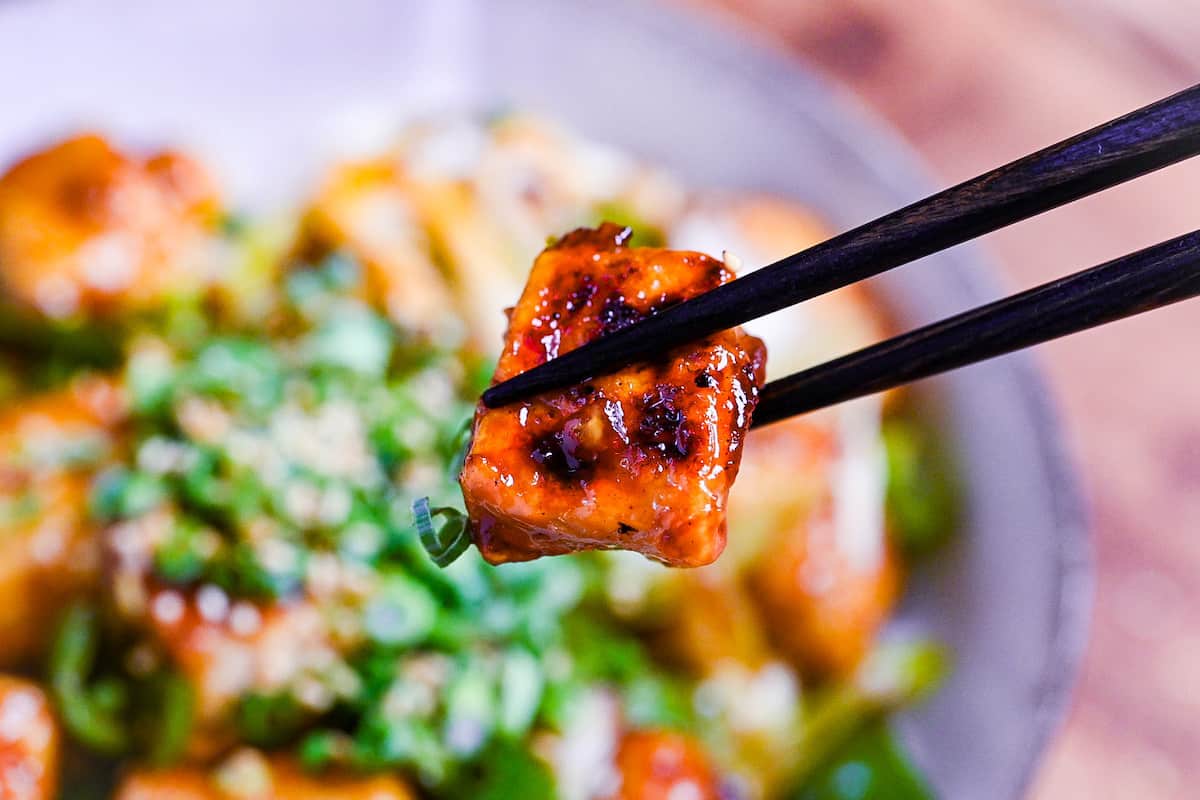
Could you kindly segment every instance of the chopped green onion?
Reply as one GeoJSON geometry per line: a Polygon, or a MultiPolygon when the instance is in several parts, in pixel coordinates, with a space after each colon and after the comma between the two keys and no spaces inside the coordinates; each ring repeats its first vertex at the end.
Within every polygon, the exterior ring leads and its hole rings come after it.
{"type": "Polygon", "coordinates": [[[478,397],[492,383],[492,379],[496,369],[496,364],[492,359],[477,358],[466,361],[468,366],[464,390],[472,397],[478,397]]]}
{"type": "Polygon", "coordinates": [[[619,201],[609,201],[598,205],[595,209],[595,223],[609,222],[632,229],[633,233],[626,243],[627,247],[663,247],[666,243],[666,236],[663,230],[645,219],[627,203],[619,201]]]}
{"type": "Polygon", "coordinates": [[[121,468],[115,468],[103,472],[95,482],[90,499],[91,515],[102,523],[141,515],[159,506],[167,498],[167,491],[160,480],[150,475],[121,468]]]}
{"type": "Polygon", "coordinates": [[[194,716],[194,694],[191,686],[183,676],[175,673],[163,675],[157,688],[155,715],[159,722],[150,750],[150,760],[159,765],[168,765],[177,761],[183,753],[193,726],[194,716]]]}
{"type": "Polygon", "coordinates": [[[818,699],[807,721],[794,775],[802,783],[865,728],[897,709],[918,702],[933,691],[949,671],[949,656],[942,646],[926,641],[902,641],[881,643],[850,681],[830,688],[818,699]]]}
{"type": "Polygon", "coordinates": [[[876,704],[888,707],[899,707],[917,702],[931,694],[944,680],[950,670],[950,655],[942,645],[928,641],[885,641],[880,643],[859,669],[855,682],[876,704]]]}
{"type": "Polygon", "coordinates": [[[919,800],[933,800],[935,795],[905,754],[883,721],[875,721],[860,730],[828,761],[796,790],[785,795],[786,800],[919,800]]]}
{"type": "Polygon", "coordinates": [[[901,550],[910,557],[925,555],[937,549],[952,535],[958,517],[958,496],[952,477],[953,473],[942,454],[937,450],[929,432],[907,420],[893,419],[884,424],[883,433],[888,472],[887,509],[891,533],[901,550]]]}
{"type": "Polygon", "coordinates": [[[426,721],[409,717],[387,719],[383,714],[369,714],[356,733],[351,755],[351,764],[364,771],[377,770],[401,766],[412,767],[420,781],[428,785],[440,785],[446,778],[450,767],[448,754],[442,746],[437,734],[426,721]]]}
{"type": "Polygon", "coordinates": [[[243,213],[228,212],[221,215],[217,223],[220,233],[227,238],[237,238],[243,235],[250,229],[251,225],[249,217],[243,213]]]}
{"type": "Polygon", "coordinates": [[[686,730],[693,721],[694,711],[691,692],[684,681],[660,675],[648,670],[646,674],[635,678],[625,685],[621,694],[623,712],[629,723],[636,727],[654,727],[686,730]]]}
{"type": "Polygon", "coordinates": [[[318,268],[325,282],[326,289],[330,291],[342,291],[349,290],[358,285],[362,278],[362,268],[356,258],[348,252],[338,251],[327,256],[318,268]]]}
{"type": "Polygon", "coordinates": [[[470,543],[466,516],[456,509],[446,507],[430,508],[428,497],[422,497],[413,502],[412,510],[421,543],[436,565],[443,568],[454,562],[466,550],[470,543]],[[440,528],[435,528],[433,518],[440,515],[447,519],[440,528]]]}
{"type": "Polygon", "coordinates": [[[384,376],[391,358],[393,346],[392,330],[385,320],[367,309],[351,307],[339,310],[329,315],[305,341],[304,350],[310,363],[321,366],[344,369],[363,376],[378,379],[384,376]]]}
{"type": "Polygon", "coordinates": [[[508,740],[499,740],[480,754],[479,761],[489,767],[476,775],[470,775],[445,796],[468,797],[477,800],[552,800],[559,796],[554,777],[548,766],[525,746],[508,740]]]}
{"type": "Polygon", "coordinates": [[[343,755],[347,745],[345,734],[328,730],[317,730],[305,736],[298,746],[298,755],[302,765],[307,769],[313,771],[319,771],[325,768],[343,755]]]}
{"type": "Polygon", "coordinates": [[[98,619],[95,610],[80,604],[70,608],[62,620],[54,644],[50,661],[51,689],[60,715],[68,731],[79,740],[93,749],[108,754],[116,754],[126,749],[129,743],[128,732],[118,713],[123,703],[123,691],[111,682],[101,682],[89,688],[88,681],[96,660],[99,643],[98,619]]]}
{"type": "Polygon", "coordinates": [[[267,344],[251,338],[214,338],[202,347],[188,366],[187,377],[187,388],[196,393],[217,398],[236,400],[249,409],[265,412],[273,410],[281,400],[284,374],[281,355],[267,344]]]}
{"type": "Polygon", "coordinates": [[[242,541],[224,549],[220,557],[212,564],[207,572],[207,577],[224,590],[235,597],[268,600],[286,597],[296,593],[303,583],[307,560],[307,551],[293,544],[278,540],[281,552],[292,556],[279,564],[266,564],[251,544],[242,541]]]}
{"type": "Polygon", "coordinates": [[[477,753],[488,741],[495,726],[496,688],[489,672],[480,664],[469,660],[446,691],[444,700],[446,708],[442,732],[442,738],[446,749],[458,758],[469,757],[477,753]]]}
{"type": "Polygon", "coordinates": [[[368,637],[376,644],[387,647],[411,645],[421,641],[434,627],[437,617],[437,603],[427,590],[418,583],[399,574],[392,574],[386,578],[380,591],[369,600],[363,612],[363,625],[368,637]]]}
{"type": "Polygon", "coordinates": [[[252,745],[262,747],[275,747],[285,743],[295,736],[305,723],[307,715],[293,695],[285,690],[275,693],[252,692],[243,696],[238,703],[234,718],[238,732],[243,740],[252,745]]]}
{"type": "Polygon", "coordinates": [[[169,535],[156,547],[154,554],[154,572],[169,583],[178,584],[186,584],[199,578],[205,569],[207,560],[201,550],[200,542],[204,528],[192,520],[185,518],[176,520],[169,535]]]}
{"type": "Polygon", "coordinates": [[[544,679],[539,661],[528,651],[521,648],[514,648],[505,654],[500,681],[500,698],[499,727],[505,734],[515,737],[523,736],[531,726],[543,695],[544,679]]]}

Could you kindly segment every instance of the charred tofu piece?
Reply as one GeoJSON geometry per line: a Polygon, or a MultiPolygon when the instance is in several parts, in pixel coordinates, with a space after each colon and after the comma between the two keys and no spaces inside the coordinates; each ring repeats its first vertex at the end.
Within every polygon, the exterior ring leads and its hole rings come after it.
{"type": "Polygon", "coordinates": [[[902,587],[902,571],[896,552],[885,542],[877,557],[867,562],[849,552],[838,542],[835,524],[828,508],[821,508],[814,517],[778,533],[769,556],[761,559],[752,576],[757,598],[775,644],[809,677],[836,678],[850,675],[866,655],[879,630],[891,614],[902,587]]]}
{"type": "Polygon", "coordinates": [[[886,475],[879,431],[879,399],[870,398],[842,405],[824,414],[798,418],[755,432],[754,461],[747,463],[747,475],[763,476],[760,483],[744,485],[747,492],[734,501],[763,516],[760,551],[750,559],[748,577],[751,591],[772,642],[811,678],[837,678],[854,672],[897,603],[903,584],[903,565],[887,534],[885,507],[886,475]],[[785,486],[788,465],[795,471],[785,486]]]}
{"type": "Polygon", "coordinates": [[[743,583],[712,568],[686,572],[677,590],[674,607],[669,610],[659,640],[662,649],[671,662],[698,676],[711,676],[724,665],[733,663],[757,670],[771,660],[773,653],[753,600],[743,583]]]}
{"type": "Polygon", "coordinates": [[[250,691],[270,692],[284,689],[314,663],[328,662],[334,654],[318,608],[303,600],[260,607],[242,601],[229,604],[220,590],[208,585],[189,597],[169,588],[151,594],[150,624],[157,640],[196,691],[196,713],[201,727],[219,728],[239,696],[250,691]]]}
{"type": "Polygon", "coordinates": [[[452,336],[447,327],[454,304],[449,288],[431,254],[432,249],[420,211],[413,198],[414,189],[400,164],[388,159],[339,165],[327,178],[305,217],[299,250],[305,258],[315,259],[340,250],[351,254],[362,264],[361,299],[377,304],[391,320],[411,331],[432,336],[452,336]]]}
{"type": "MultiPolygon", "coordinates": [[[[859,282],[748,322],[747,330],[763,338],[772,354],[768,380],[794,373],[878,341],[898,332],[868,285],[859,282]]],[[[764,195],[732,196],[717,195],[699,200],[675,226],[672,237],[680,246],[704,249],[711,243],[714,231],[721,232],[720,246],[730,249],[743,262],[748,272],[809,248],[831,237],[836,231],[793,200],[764,195]]]]}
{"type": "MultiPolygon", "coordinates": [[[[239,698],[251,692],[270,694],[315,684],[307,678],[339,655],[320,609],[307,598],[297,597],[272,603],[257,603],[233,598],[212,583],[184,589],[163,584],[150,575],[149,545],[170,532],[171,515],[156,512],[112,526],[106,532],[108,578],[116,610],[130,627],[145,635],[145,642],[186,680],[193,693],[193,723],[185,750],[187,757],[204,761],[226,750],[236,739],[235,712],[239,698]]],[[[305,705],[306,710],[324,709],[333,699],[320,692],[305,705]]]]}
{"type": "Polygon", "coordinates": [[[695,741],[683,735],[664,731],[636,731],[623,736],[616,759],[621,786],[611,800],[674,800],[679,797],[693,800],[719,800],[722,796],[717,776],[706,755],[695,741]]]}
{"type": "MultiPolygon", "coordinates": [[[[592,549],[630,549],[672,566],[693,567],[713,562],[726,543],[725,500],[738,470],[744,439],[763,379],[765,350],[760,341],[736,328],[680,348],[658,362],[636,366],[557,392],[495,410],[479,407],[475,419],[473,441],[460,477],[474,540],[487,561],[499,563],[592,549]]],[[[538,257],[518,305],[513,309],[495,381],[500,382],[651,314],[721,285],[734,277],[721,261],[696,252],[625,247],[630,230],[608,223],[599,228],[574,230],[538,257]]]]}
{"type": "Polygon", "coordinates": [[[255,750],[245,749],[236,752],[214,769],[186,766],[163,769],[142,769],[129,772],[115,793],[116,800],[413,800],[414,795],[400,779],[392,775],[358,776],[339,774],[316,774],[308,772],[292,761],[278,756],[267,757],[255,750]]]}
{"type": "Polygon", "coordinates": [[[115,429],[122,412],[119,394],[110,382],[97,379],[81,379],[65,390],[21,401],[0,414],[0,668],[29,663],[44,653],[60,612],[70,601],[95,589],[99,570],[98,532],[87,516],[92,472],[111,456],[117,445],[115,429]]]}
{"type": "Polygon", "coordinates": [[[851,503],[858,509],[871,505],[870,499],[853,500],[831,493],[817,499],[812,507],[769,533],[750,570],[750,588],[773,643],[810,678],[838,678],[852,673],[862,660],[899,598],[905,573],[881,519],[864,530],[856,512],[846,506],[851,503]]]}
{"type": "Polygon", "coordinates": [[[7,295],[24,308],[53,319],[89,318],[155,306],[168,294],[196,284],[212,250],[207,246],[217,218],[217,195],[207,175],[197,163],[179,154],[163,153],[142,160],[118,152],[99,136],[87,135],[66,141],[17,163],[0,180],[0,284],[7,295]]]}
{"type": "Polygon", "coordinates": [[[0,800],[49,800],[56,796],[58,761],[59,735],[48,698],[38,686],[26,680],[0,675],[0,800]]]}

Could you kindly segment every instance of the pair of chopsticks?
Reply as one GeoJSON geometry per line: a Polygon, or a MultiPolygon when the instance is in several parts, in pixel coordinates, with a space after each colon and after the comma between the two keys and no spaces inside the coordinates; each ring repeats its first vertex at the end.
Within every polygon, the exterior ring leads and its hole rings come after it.
{"type": "MultiPolygon", "coordinates": [[[[493,408],[659,356],[676,347],[886,271],[1180,161],[1200,153],[1200,89],[1198,85],[914,203],[562,355],[485,391],[482,402],[493,408]]],[[[766,385],[752,422],[755,427],[994,357],[1200,294],[1200,230],[893,338],[766,385]]]]}

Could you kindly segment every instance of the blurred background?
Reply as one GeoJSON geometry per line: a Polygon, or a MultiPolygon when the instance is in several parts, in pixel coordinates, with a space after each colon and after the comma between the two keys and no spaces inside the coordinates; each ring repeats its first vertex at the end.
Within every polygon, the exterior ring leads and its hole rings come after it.
{"type": "MultiPolygon", "coordinates": [[[[1098,577],[1091,637],[1071,714],[1042,767],[1032,797],[1194,797],[1200,774],[1200,451],[1200,379],[1188,361],[1200,336],[1200,303],[1180,305],[1041,348],[1038,353],[1057,394],[1091,503],[1098,577]]],[[[1190,0],[905,0],[683,0],[682,5],[714,9],[810,62],[897,127],[944,184],[951,184],[1200,81],[1200,7],[1190,0]]],[[[1193,161],[993,235],[982,242],[1013,288],[1027,287],[1196,228],[1200,217],[1200,164],[1193,161]]]]}

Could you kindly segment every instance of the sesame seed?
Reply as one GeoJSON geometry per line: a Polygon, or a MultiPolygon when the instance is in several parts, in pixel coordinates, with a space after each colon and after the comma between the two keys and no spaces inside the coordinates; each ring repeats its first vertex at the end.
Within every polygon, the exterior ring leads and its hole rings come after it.
{"type": "Polygon", "coordinates": [[[225,760],[214,773],[215,782],[222,792],[232,797],[245,798],[264,796],[270,791],[272,783],[270,767],[262,753],[250,748],[242,748],[225,760]]]}
{"type": "Polygon", "coordinates": [[[142,255],[138,242],[133,237],[118,233],[108,233],[92,240],[81,249],[79,257],[82,268],[81,273],[86,285],[99,291],[113,293],[127,288],[134,280],[137,270],[137,263],[142,255]]]}
{"type": "Polygon", "coordinates": [[[185,605],[182,596],[174,590],[161,591],[152,601],[152,615],[157,622],[167,625],[174,625],[182,619],[185,611],[185,605]]]}
{"type": "Polygon", "coordinates": [[[740,271],[743,266],[743,262],[741,258],[729,250],[724,250],[722,256],[726,266],[733,272],[736,273],[740,271]]]}
{"type": "Polygon", "coordinates": [[[260,612],[254,605],[244,602],[240,602],[234,605],[229,615],[229,625],[233,633],[239,636],[248,637],[254,635],[261,629],[262,621],[260,612]]]}
{"type": "Polygon", "coordinates": [[[702,800],[704,794],[699,785],[694,781],[688,780],[678,782],[671,786],[667,793],[666,800],[702,800]]]}
{"type": "Polygon", "coordinates": [[[28,726],[38,714],[41,704],[36,693],[31,690],[16,690],[7,694],[0,703],[0,741],[16,742],[20,740],[26,731],[28,726]]]}
{"type": "Polygon", "coordinates": [[[310,676],[306,676],[296,681],[292,688],[293,694],[300,703],[310,709],[317,711],[327,710],[333,704],[334,696],[331,690],[322,682],[310,676]]]}
{"type": "Polygon", "coordinates": [[[327,488],[321,495],[318,515],[321,522],[328,526],[334,526],[343,523],[351,512],[353,500],[351,494],[344,486],[334,485],[327,488]]]}
{"type": "Polygon", "coordinates": [[[185,446],[161,437],[153,437],[142,444],[137,453],[137,462],[140,469],[151,473],[160,475],[178,471],[183,465],[189,451],[185,446]]]}
{"type": "Polygon", "coordinates": [[[61,276],[52,274],[39,281],[34,290],[34,299],[37,306],[48,316],[59,319],[67,317],[74,313],[78,308],[80,299],[78,286],[61,276]]]}
{"type": "Polygon", "coordinates": [[[339,587],[341,572],[339,560],[334,554],[317,552],[311,555],[306,564],[306,587],[311,595],[318,597],[325,597],[334,593],[339,587]]]}
{"type": "Polygon", "coordinates": [[[40,525],[28,546],[30,554],[35,562],[41,565],[53,565],[66,548],[67,533],[61,519],[51,519],[40,525]]]}
{"type": "Polygon", "coordinates": [[[320,491],[310,483],[302,481],[293,481],[287,487],[284,498],[284,504],[288,514],[295,521],[302,524],[310,522],[316,519],[320,506],[320,491]]]}
{"type": "Polygon", "coordinates": [[[299,561],[299,556],[294,546],[277,538],[265,538],[259,542],[256,548],[256,554],[262,566],[270,572],[279,573],[289,573],[297,568],[299,561]]]}
{"type": "Polygon", "coordinates": [[[220,588],[211,584],[206,584],[199,589],[196,596],[196,605],[201,616],[209,622],[218,623],[224,621],[229,612],[230,604],[227,594],[220,588]]]}

